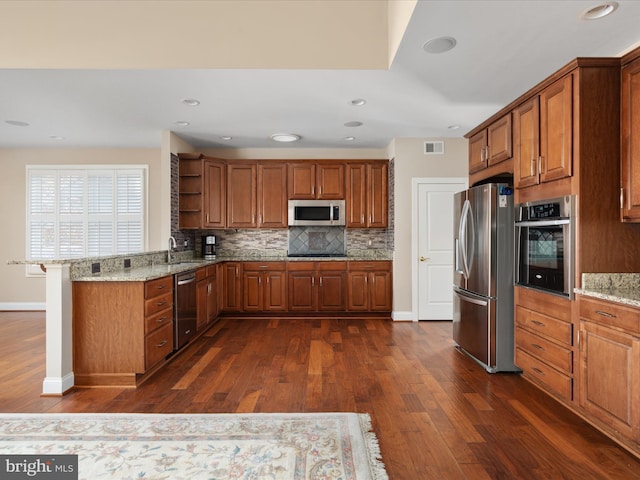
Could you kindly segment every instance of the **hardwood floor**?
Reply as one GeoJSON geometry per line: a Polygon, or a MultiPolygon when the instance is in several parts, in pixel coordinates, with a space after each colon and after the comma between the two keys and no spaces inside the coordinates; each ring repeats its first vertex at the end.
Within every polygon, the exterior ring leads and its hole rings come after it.
{"type": "Polygon", "coordinates": [[[516,374],[489,374],[453,347],[450,322],[395,323],[383,320],[279,320],[229,319],[221,321],[137,390],[113,388],[79,389],[63,397],[40,397],[44,372],[44,313],[0,312],[0,412],[291,412],[342,411],[369,412],[380,443],[382,457],[391,479],[640,479],[640,461],[516,374]]]}

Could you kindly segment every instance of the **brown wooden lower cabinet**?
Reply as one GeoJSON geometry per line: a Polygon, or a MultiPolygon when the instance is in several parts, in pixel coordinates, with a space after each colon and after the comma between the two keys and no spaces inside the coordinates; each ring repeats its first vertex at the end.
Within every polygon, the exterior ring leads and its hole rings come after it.
{"type": "Polygon", "coordinates": [[[579,301],[580,311],[580,373],[579,404],[591,417],[595,417],[619,437],[640,443],[640,309],[627,307],[602,300],[580,297],[579,301]]]}
{"type": "Polygon", "coordinates": [[[546,391],[565,401],[572,401],[574,397],[574,371],[573,330],[571,316],[571,301],[567,298],[515,286],[515,364],[523,370],[523,375],[546,391]]]}
{"type": "Polygon", "coordinates": [[[168,276],[145,282],[73,282],[73,329],[74,345],[73,350],[75,382],[77,386],[109,385],[116,386],[136,386],[141,376],[159,364],[173,349],[172,309],[173,305],[173,276],[168,276]]]}
{"type": "Polygon", "coordinates": [[[306,262],[289,262],[288,267],[288,311],[293,312],[321,312],[346,311],[346,274],[347,266],[346,262],[306,262]]]}
{"type": "Polygon", "coordinates": [[[196,272],[197,284],[197,331],[200,332],[216,320],[219,314],[217,292],[217,270],[216,265],[210,265],[208,266],[199,268],[196,272]]]}
{"type": "Polygon", "coordinates": [[[243,312],[281,312],[286,311],[287,305],[286,265],[285,262],[244,262],[243,267],[243,312]]]}
{"type": "Polygon", "coordinates": [[[378,261],[374,262],[351,262],[349,267],[348,286],[348,311],[391,311],[392,307],[392,283],[391,262],[383,261],[378,261]]]}
{"type": "Polygon", "coordinates": [[[220,295],[222,299],[221,312],[241,312],[243,307],[242,282],[242,262],[227,262],[222,264],[221,271],[222,281],[219,283],[220,295]]]}

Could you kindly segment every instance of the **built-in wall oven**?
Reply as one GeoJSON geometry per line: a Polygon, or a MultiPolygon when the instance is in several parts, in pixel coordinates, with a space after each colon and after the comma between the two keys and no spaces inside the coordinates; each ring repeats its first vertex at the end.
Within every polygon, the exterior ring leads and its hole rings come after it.
{"type": "Polygon", "coordinates": [[[574,274],[575,196],[565,196],[546,200],[524,203],[516,205],[515,237],[515,283],[521,286],[536,289],[570,298],[573,298],[574,274]]]}

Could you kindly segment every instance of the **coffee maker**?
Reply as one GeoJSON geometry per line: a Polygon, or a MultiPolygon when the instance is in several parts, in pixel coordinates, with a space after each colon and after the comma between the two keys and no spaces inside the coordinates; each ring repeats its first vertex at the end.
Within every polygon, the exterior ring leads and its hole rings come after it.
{"type": "Polygon", "coordinates": [[[207,235],[202,237],[202,257],[205,259],[215,259],[216,255],[215,249],[216,245],[216,240],[215,235],[207,235]]]}

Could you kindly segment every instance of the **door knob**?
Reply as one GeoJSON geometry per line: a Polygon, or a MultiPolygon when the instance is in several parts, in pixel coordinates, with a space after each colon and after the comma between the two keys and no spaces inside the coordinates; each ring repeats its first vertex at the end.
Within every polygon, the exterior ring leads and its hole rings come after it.
{"type": "Polygon", "coordinates": [[[430,259],[428,258],[423,257],[425,256],[420,256],[419,260],[422,262],[427,261],[430,259]]]}

